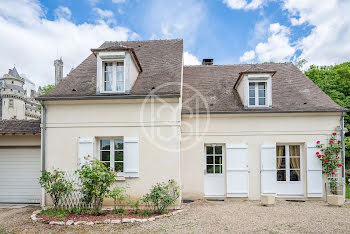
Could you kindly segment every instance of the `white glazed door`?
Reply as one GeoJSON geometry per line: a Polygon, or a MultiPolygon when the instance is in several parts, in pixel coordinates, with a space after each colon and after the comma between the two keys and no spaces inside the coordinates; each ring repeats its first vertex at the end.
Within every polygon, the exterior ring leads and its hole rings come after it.
{"type": "Polygon", "coordinates": [[[223,197],[225,194],[225,183],[224,166],[223,162],[224,158],[223,151],[223,145],[217,145],[214,144],[210,145],[205,145],[205,164],[204,187],[205,197],[223,197]]]}
{"type": "Polygon", "coordinates": [[[302,170],[302,166],[301,145],[294,145],[277,145],[276,150],[276,166],[277,172],[276,170],[277,186],[277,195],[286,196],[298,196],[303,195],[302,170]]]}

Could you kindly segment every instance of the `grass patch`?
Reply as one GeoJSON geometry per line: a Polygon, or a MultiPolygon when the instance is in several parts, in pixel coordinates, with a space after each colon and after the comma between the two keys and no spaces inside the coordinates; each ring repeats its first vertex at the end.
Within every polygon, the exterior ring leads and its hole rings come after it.
{"type": "Polygon", "coordinates": [[[114,210],[109,214],[118,214],[125,215],[127,213],[123,208],[119,208],[119,209],[114,210]]]}
{"type": "Polygon", "coordinates": [[[148,211],[142,211],[138,213],[140,214],[138,215],[143,216],[150,216],[153,214],[148,211]]]}
{"type": "Polygon", "coordinates": [[[10,232],[4,229],[0,229],[0,234],[15,234],[15,232],[13,231],[10,232]]]}
{"type": "Polygon", "coordinates": [[[346,184],[346,199],[350,199],[350,185],[346,184]]]}
{"type": "Polygon", "coordinates": [[[46,210],[43,210],[42,209],[41,214],[49,215],[50,216],[57,217],[59,218],[68,216],[68,212],[64,210],[55,210],[50,209],[46,210]]]}

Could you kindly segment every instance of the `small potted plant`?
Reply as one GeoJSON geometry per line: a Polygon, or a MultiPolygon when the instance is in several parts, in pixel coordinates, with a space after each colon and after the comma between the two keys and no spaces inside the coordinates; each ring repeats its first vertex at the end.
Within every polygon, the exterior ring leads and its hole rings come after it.
{"type": "Polygon", "coordinates": [[[327,145],[321,144],[319,140],[316,143],[321,152],[316,152],[316,155],[322,163],[323,173],[327,176],[328,182],[329,194],[327,194],[327,201],[329,205],[340,206],[344,205],[344,195],[338,194],[340,190],[339,187],[343,184],[337,179],[339,178],[337,172],[339,170],[337,169],[343,167],[341,159],[339,155],[342,149],[340,141],[336,139],[336,133],[334,132],[331,136],[327,145]]]}

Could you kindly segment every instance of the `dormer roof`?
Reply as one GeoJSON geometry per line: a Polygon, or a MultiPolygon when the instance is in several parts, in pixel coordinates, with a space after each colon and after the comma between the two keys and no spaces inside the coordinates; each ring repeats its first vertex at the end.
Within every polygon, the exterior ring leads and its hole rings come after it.
{"type": "Polygon", "coordinates": [[[134,49],[131,47],[130,47],[120,44],[120,42],[113,42],[115,43],[111,45],[107,45],[106,47],[103,47],[104,43],[100,48],[95,49],[91,49],[91,50],[95,56],[100,52],[107,52],[122,51],[126,51],[130,52],[134,60],[136,65],[138,68],[140,72],[142,72],[142,68],[140,63],[138,59],[134,49]]]}
{"type": "Polygon", "coordinates": [[[239,75],[237,80],[234,86],[235,89],[239,83],[240,82],[242,77],[246,74],[271,74],[271,76],[274,76],[276,72],[276,70],[268,69],[262,67],[262,64],[251,64],[249,68],[241,72],[239,72],[239,75]]]}

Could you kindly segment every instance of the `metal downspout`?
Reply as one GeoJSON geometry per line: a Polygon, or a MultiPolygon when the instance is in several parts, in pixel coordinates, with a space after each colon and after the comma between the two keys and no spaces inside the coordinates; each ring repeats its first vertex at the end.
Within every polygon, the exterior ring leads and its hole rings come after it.
{"type": "MultiPolygon", "coordinates": [[[[41,134],[41,171],[45,171],[46,169],[45,164],[46,166],[46,154],[45,156],[46,150],[45,148],[46,144],[46,106],[45,106],[43,101],[40,101],[42,107],[42,111],[41,134]]],[[[42,187],[41,202],[42,200],[41,205],[43,207],[45,207],[45,191],[42,187]]]]}
{"type": "Polygon", "coordinates": [[[345,182],[346,184],[345,177],[345,151],[344,132],[344,117],[346,113],[344,112],[342,112],[341,119],[340,118],[341,134],[341,148],[342,146],[341,155],[343,167],[342,168],[342,184],[344,185],[343,188],[343,195],[345,199],[346,189],[345,182]]]}

